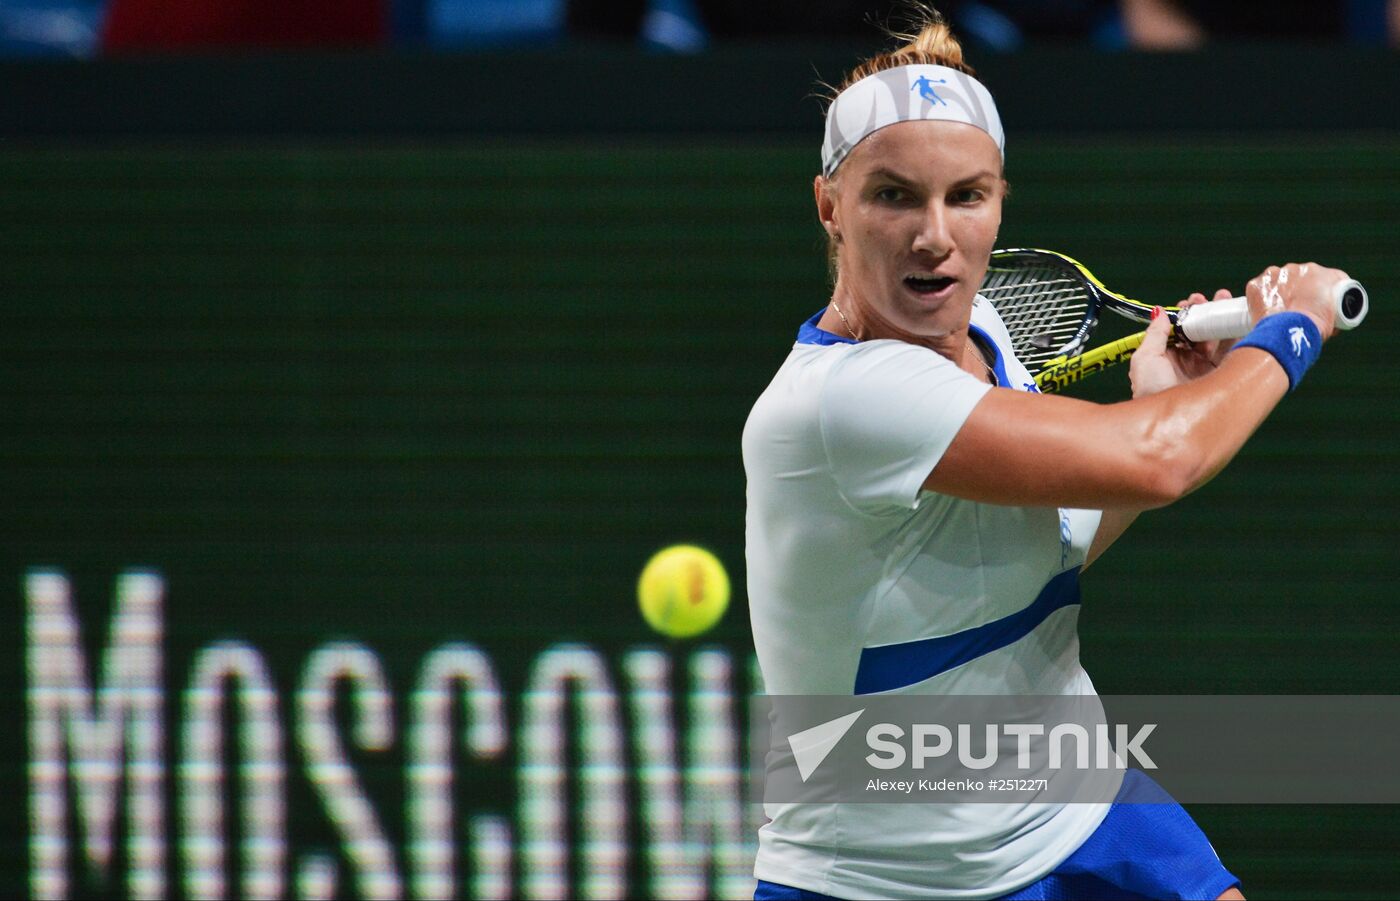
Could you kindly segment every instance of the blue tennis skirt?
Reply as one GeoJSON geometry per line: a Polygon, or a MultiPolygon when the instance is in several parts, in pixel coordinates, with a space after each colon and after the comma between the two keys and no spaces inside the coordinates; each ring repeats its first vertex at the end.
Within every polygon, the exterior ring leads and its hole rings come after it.
{"type": "MultiPolygon", "coordinates": [[[[1224,867],[1204,834],[1188,814],[1158,784],[1140,770],[1128,770],[1116,799],[1102,823],[1075,852],[1044,878],[1003,897],[999,901],[1095,901],[1151,899],[1215,899],[1229,889],[1239,885],[1239,880],[1224,867]]],[[[831,896],[759,880],[754,901],[836,901],[831,896]]]]}

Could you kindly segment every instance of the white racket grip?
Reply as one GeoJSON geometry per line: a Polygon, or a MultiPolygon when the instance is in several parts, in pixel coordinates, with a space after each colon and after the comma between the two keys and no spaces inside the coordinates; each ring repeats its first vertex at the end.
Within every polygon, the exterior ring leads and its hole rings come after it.
{"type": "Polygon", "coordinates": [[[1190,307],[1177,317],[1177,330],[1191,341],[1196,342],[1236,338],[1246,335],[1253,327],[1246,298],[1235,297],[1228,299],[1208,302],[1190,307]]]}
{"type": "MultiPolygon", "coordinates": [[[[1237,297],[1194,305],[1177,318],[1177,330],[1192,342],[1239,338],[1249,333],[1253,326],[1245,298],[1237,297]]],[[[1337,330],[1350,330],[1360,324],[1369,311],[1369,300],[1365,288],[1354,279],[1345,279],[1333,286],[1332,295],[1335,313],[1334,323],[1337,330]]]]}

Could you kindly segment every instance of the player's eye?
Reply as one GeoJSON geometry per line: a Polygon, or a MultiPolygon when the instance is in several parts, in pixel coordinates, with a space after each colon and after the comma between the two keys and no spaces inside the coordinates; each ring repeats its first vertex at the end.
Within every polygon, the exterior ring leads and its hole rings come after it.
{"type": "Polygon", "coordinates": [[[985,197],[985,193],[981,188],[969,187],[956,189],[950,196],[950,200],[954,203],[960,205],[971,205],[979,202],[985,197]]]}
{"type": "Polygon", "coordinates": [[[882,203],[901,203],[909,198],[908,192],[903,189],[891,186],[887,186],[875,190],[874,199],[882,203]]]}

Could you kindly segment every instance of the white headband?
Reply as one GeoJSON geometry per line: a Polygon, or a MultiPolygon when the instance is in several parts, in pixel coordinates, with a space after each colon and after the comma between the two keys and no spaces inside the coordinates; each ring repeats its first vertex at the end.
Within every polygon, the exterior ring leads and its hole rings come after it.
{"type": "Polygon", "coordinates": [[[828,109],[822,155],[823,175],[829,178],[854,147],[876,130],[902,122],[914,120],[941,120],[961,122],[980,128],[992,137],[1004,159],[1004,132],[991,94],[980,82],[959,70],[937,65],[907,65],[879,72],[862,79],[841,92],[828,109]]]}

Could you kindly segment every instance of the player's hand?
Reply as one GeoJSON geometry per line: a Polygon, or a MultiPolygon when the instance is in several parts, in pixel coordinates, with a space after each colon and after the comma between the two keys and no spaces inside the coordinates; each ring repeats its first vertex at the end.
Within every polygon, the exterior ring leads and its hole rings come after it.
{"type": "Polygon", "coordinates": [[[1332,298],[1332,291],[1335,285],[1348,277],[1345,272],[1311,263],[1301,264],[1291,263],[1282,267],[1272,266],[1248,283],[1246,293],[1252,320],[1257,322],[1266,316],[1287,310],[1304,313],[1314,320],[1324,341],[1331,337],[1334,332],[1335,307],[1332,298]]]}
{"type": "MultiPolygon", "coordinates": [[[[1130,362],[1129,375],[1134,398],[1145,397],[1193,380],[1214,370],[1233,341],[1215,341],[1195,343],[1183,342],[1169,348],[1167,341],[1170,334],[1170,321],[1166,315],[1158,315],[1153,320],[1141,345],[1130,362]]],[[[1202,293],[1194,293],[1179,305],[1184,309],[1207,301],[1202,293]]],[[[1232,292],[1227,289],[1219,289],[1215,294],[1215,300],[1231,298],[1232,292]]]]}

